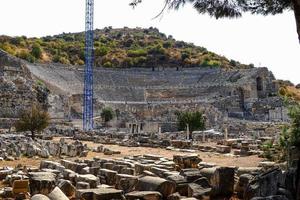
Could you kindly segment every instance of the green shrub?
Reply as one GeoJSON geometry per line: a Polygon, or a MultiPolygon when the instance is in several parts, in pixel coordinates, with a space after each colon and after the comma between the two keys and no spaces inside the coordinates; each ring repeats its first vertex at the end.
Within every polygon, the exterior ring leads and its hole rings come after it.
{"type": "Polygon", "coordinates": [[[95,56],[102,56],[100,57],[107,55],[110,50],[108,47],[104,46],[99,46],[101,47],[97,47],[95,50],[95,56]]]}
{"type": "Polygon", "coordinates": [[[30,53],[32,54],[30,55],[33,55],[36,59],[40,59],[42,56],[42,50],[40,44],[36,43],[34,43],[32,47],[32,49],[30,53]]]}
{"type": "Polygon", "coordinates": [[[159,44],[152,46],[148,47],[148,53],[151,54],[155,55],[158,54],[165,54],[165,50],[161,44],[159,44]]]}
{"type": "Polygon", "coordinates": [[[69,65],[70,63],[71,62],[67,59],[69,58],[64,57],[60,57],[59,59],[59,63],[69,65]]]}
{"type": "Polygon", "coordinates": [[[138,49],[136,50],[129,50],[127,53],[128,56],[131,57],[136,57],[147,56],[147,51],[143,49],[138,49]]]}
{"type": "Polygon", "coordinates": [[[16,54],[15,49],[15,47],[7,42],[6,42],[2,44],[0,44],[0,49],[1,49],[12,55],[15,55],[16,54]]]}
{"type": "Polygon", "coordinates": [[[134,58],[134,65],[142,65],[146,63],[147,61],[147,57],[141,56],[142,57],[138,57],[134,58]]]}
{"type": "Polygon", "coordinates": [[[111,62],[109,61],[105,62],[103,65],[103,67],[108,68],[112,68],[113,66],[111,62]]]}
{"type": "Polygon", "coordinates": [[[163,43],[163,47],[165,48],[169,48],[173,46],[172,42],[168,41],[167,41],[163,43]]]}
{"type": "Polygon", "coordinates": [[[29,62],[34,63],[35,61],[35,57],[34,57],[26,50],[21,50],[16,56],[20,58],[28,61],[29,62]]]}

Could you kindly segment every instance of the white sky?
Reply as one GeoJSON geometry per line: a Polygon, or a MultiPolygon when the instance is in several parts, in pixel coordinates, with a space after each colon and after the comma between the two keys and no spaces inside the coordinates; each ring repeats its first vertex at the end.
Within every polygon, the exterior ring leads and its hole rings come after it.
{"type": "MultiPolygon", "coordinates": [[[[294,15],[290,11],[280,15],[264,17],[262,16],[254,16],[247,14],[239,19],[228,19],[216,20],[205,15],[199,15],[191,6],[187,6],[178,11],[169,11],[160,19],[151,20],[162,8],[164,0],[144,0],[144,3],[133,9],[128,5],[131,0],[95,0],[95,28],[102,28],[108,26],[116,28],[127,26],[128,27],[143,27],[147,28],[151,26],[159,28],[160,31],[168,35],[172,35],[175,39],[193,43],[197,45],[205,47],[209,50],[246,64],[253,63],[257,66],[267,66],[274,74],[276,78],[290,80],[296,84],[300,83],[300,46],[297,39],[294,15]]],[[[23,35],[30,36],[43,36],[57,34],[64,32],[78,32],[84,30],[84,22],[85,0],[0,0],[0,34],[15,36],[23,35]]]]}

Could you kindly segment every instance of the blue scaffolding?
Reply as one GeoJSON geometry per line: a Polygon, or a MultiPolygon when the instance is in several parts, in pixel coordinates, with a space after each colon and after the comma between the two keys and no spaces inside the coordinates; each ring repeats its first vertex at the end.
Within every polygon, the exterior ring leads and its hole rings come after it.
{"type": "Polygon", "coordinates": [[[93,130],[93,75],[94,53],[94,39],[93,35],[94,35],[93,31],[94,9],[94,0],[86,0],[86,6],[85,27],[85,63],[84,84],[84,98],[83,119],[83,128],[85,131],[89,131],[93,130]]]}

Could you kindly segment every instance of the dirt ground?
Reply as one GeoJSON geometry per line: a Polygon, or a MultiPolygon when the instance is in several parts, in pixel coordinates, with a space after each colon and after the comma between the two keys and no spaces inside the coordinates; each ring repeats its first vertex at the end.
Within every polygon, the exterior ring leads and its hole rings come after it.
{"type": "MultiPolygon", "coordinates": [[[[175,155],[181,154],[185,154],[187,153],[178,152],[164,149],[160,148],[136,147],[126,147],[115,145],[103,145],[103,146],[113,150],[120,151],[121,154],[110,156],[102,153],[90,152],[86,158],[80,158],[83,159],[90,159],[94,157],[105,158],[121,158],[125,156],[140,155],[147,154],[151,154],[160,155],[166,157],[171,158],[175,155]]],[[[214,163],[221,166],[226,166],[249,167],[253,167],[257,166],[262,159],[257,156],[239,157],[230,156],[207,152],[203,152],[197,151],[197,153],[201,159],[205,162],[214,163]]],[[[18,165],[38,167],[42,158],[29,158],[23,157],[18,160],[12,161],[0,161],[0,167],[5,167],[7,166],[14,167],[18,165]]],[[[82,142],[93,148],[102,144],[98,144],[91,142],[82,142]]],[[[58,160],[58,158],[50,158],[46,160],[58,160]]],[[[60,138],[54,138],[54,141],[59,141],[60,138]]],[[[66,140],[70,142],[73,140],[66,140]]]]}

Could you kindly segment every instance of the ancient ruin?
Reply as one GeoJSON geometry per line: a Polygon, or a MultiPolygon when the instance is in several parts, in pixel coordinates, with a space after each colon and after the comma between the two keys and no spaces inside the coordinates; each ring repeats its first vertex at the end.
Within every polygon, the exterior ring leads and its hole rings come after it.
{"type": "Polygon", "coordinates": [[[68,66],[57,64],[33,64],[14,57],[0,50],[0,126],[3,130],[0,137],[0,179],[4,186],[0,192],[0,198],[7,199],[58,200],[70,199],[95,200],[129,199],[154,200],[228,199],[232,198],[250,200],[266,199],[291,200],[297,198],[296,178],[297,172],[296,161],[287,167],[283,164],[268,161],[263,158],[265,153],[262,145],[267,141],[274,141],[281,131],[281,126],[290,122],[283,100],[278,94],[279,86],[273,74],[266,68],[255,68],[232,70],[225,70],[217,68],[162,68],[154,70],[147,68],[110,69],[98,68],[94,70],[95,116],[97,128],[92,132],[83,132],[79,123],[82,117],[83,68],[76,66],[68,66]],[[38,103],[51,114],[51,125],[34,140],[28,136],[27,132],[18,133],[14,132],[14,124],[22,110],[29,107],[34,103],[38,103]],[[187,133],[178,131],[175,112],[199,110],[205,114],[207,131],[193,131],[193,140],[187,140],[187,133]],[[101,110],[107,106],[111,107],[117,115],[115,119],[109,122],[109,128],[104,128],[101,119],[101,110]]]}

